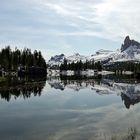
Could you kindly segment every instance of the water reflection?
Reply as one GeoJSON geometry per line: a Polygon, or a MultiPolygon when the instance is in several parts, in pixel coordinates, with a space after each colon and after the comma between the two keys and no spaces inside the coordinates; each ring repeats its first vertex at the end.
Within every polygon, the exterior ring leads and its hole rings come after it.
{"type": "Polygon", "coordinates": [[[42,91],[45,86],[46,82],[46,78],[27,77],[25,77],[13,78],[9,77],[4,80],[4,81],[0,83],[0,95],[1,99],[4,99],[9,102],[12,98],[17,99],[19,97],[26,99],[31,97],[31,95],[38,96],[40,96],[42,91]]]}
{"type": "Polygon", "coordinates": [[[138,94],[138,97],[136,94],[134,98],[132,96],[130,97],[124,94],[121,94],[121,97],[124,102],[126,108],[129,109],[130,107],[130,105],[134,105],[140,102],[140,98],[138,94]]]}
{"type": "Polygon", "coordinates": [[[134,105],[140,102],[140,84],[138,80],[131,77],[117,77],[113,75],[105,76],[89,77],[77,75],[78,76],[70,76],[50,77],[40,77],[42,78],[34,77],[27,77],[11,78],[7,78],[2,82],[0,82],[0,95],[1,99],[6,99],[4,100],[9,101],[13,98],[16,99],[19,97],[26,99],[31,97],[31,95],[38,96],[40,96],[44,87],[45,87],[46,81],[47,79],[47,82],[50,86],[51,88],[58,89],[62,91],[66,90],[67,89],[71,89],[77,92],[84,89],[90,89],[96,91],[97,94],[101,95],[116,94],[120,96],[126,108],[129,109],[131,105],[134,105]]]}
{"type": "Polygon", "coordinates": [[[3,140],[13,140],[17,139],[24,140],[22,139],[33,140],[40,140],[44,139],[51,140],[86,140],[84,139],[93,140],[127,140],[131,138],[136,139],[140,139],[140,126],[140,120],[139,122],[140,114],[140,104],[135,105],[134,107],[129,107],[139,102],[140,85],[138,80],[134,79],[131,77],[100,76],[96,77],[83,77],[79,76],[66,77],[60,77],[55,77],[39,78],[33,78],[27,77],[15,79],[7,79],[0,83],[0,95],[2,99],[0,102],[0,125],[1,123],[0,132],[0,138],[3,140]],[[32,95],[39,96],[39,98],[32,98],[32,95]],[[122,100],[127,108],[131,108],[129,110],[124,107],[122,100]],[[20,100],[20,98],[24,99],[30,98],[30,100],[20,100]],[[13,100],[13,96],[17,101],[13,100]],[[11,102],[5,101],[5,99],[11,102]]]}
{"type": "Polygon", "coordinates": [[[68,88],[71,89],[73,89],[75,91],[79,91],[83,89],[87,89],[95,90],[97,94],[102,95],[112,94],[116,94],[120,96],[126,108],[129,109],[131,105],[134,105],[140,102],[140,84],[138,80],[128,76],[126,77],[114,77],[114,75],[112,76],[108,76],[100,77],[102,76],[96,77],[88,77],[88,78],[84,76],[72,76],[54,77],[50,77],[48,80],[49,85],[53,88],[56,89],[64,90],[68,88]]]}

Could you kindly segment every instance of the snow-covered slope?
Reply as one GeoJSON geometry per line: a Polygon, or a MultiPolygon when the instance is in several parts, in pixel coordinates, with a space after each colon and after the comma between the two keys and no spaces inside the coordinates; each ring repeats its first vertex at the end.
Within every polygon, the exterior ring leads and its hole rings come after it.
{"type": "Polygon", "coordinates": [[[81,55],[77,53],[71,56],[66,56],[62,54],[61,55],[57,55],[51,58],[48,62],[48,64],[52,66],[55,65],[61,65],[59,64],[63,63],[64,58],[66,58],[68,62],[68,63],[77,62],[81,60],[83,62],[87,61],[86,60],[90,61],[94,60],[95,61],[100,61],[104,63],[102,64],[106,64],[114,62],[129,61],[133,60],[134,61],[140,61],[140,43],[134,40],[132,40],[127,36],[124,41],[124,42],[121,47],[122,48],[115,51],[105,50],[102,49],[96,52],[97,53],[90,56],[87,56],[81,55]]]}
{"type": "Polygon", "coordinates": [[[74,55],[66,57],[66,58],[69,64],[70,63],[75,62],[75,63],[80,61],[84,62],[89,58],[83,55],[78,54],[80,53],[75,53],[74,55]]]}
{"type": "Polygon", "coordinates": [[[134,45],[135,46],[129,46],[125,51],[121,52],[121,50],[117,50],[113,52],[113,51],[111,52],[99,54],[92,55],[90,59],[94,59],[96,61],[102,61],[107,63],[110,62],[114,62],[129,61],[133,61],[131,60],[136,61],[140,61],[140,50],[138,46],[134,45]]]}
{"type": "Polygon", "coordinates": [[[117,53],[114,55],[113,61],[128,61],[133,60],[140,61],[140,50],[139,46],[133,45],[135,46],[129,46],[125,51],[117,53]]]}
{"type": "Polygon", "coordinates": [[[83,63],[84,62],[89,59],[87,58],[89,57],[82,55],[78,54],[80,53],[75,53],[74,55],[68,56],[67,57],[63,54],[53,56],[55,57],[50,57],[52,58],[48,61],[48,65],[52,67],[53,66],[57,66],[62,65],[60,64],[64,62],[64,59],[66,59],[68,63],[70,63],[74,62],[75,63],[80,61],[80,59],[83,63]]]}
{"type": "Polygon", "coordinates": [[[100,50],[96,52],[96,54],[90,56],[89,59],[89,60],[102,61],[107,61],[107,62],[111,60],[112,60],[112,59],[116,54],[116,52],[119,53],[119,50],[115,51],[104,50],[100,50]]]}

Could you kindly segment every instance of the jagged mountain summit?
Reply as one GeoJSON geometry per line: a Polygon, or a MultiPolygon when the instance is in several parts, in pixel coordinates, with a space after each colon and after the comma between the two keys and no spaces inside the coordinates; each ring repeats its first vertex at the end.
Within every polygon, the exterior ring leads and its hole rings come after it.
{"type": "Polygon", "coordinates": [[[127,36],[124,41],[124,45],[123,43],[121,49],[122,52],[129,48],[131,46],[137,46],[138,49],[140,49],[140,43],[134,40],[130,40],[130,38],[131,37],[127,36]]]}
{"type": "Polygon", "coordinates": [[[67,59],[68,63],[76,62],[80,61],[84,62],[86,61],[90,61],[94,60],[95,61],[99,61],[103,63],[104,64],[109,64],[117,62],[134,61],[140,61],[140,43],[134,40],[131,40],[129,36],[126,36],[125,40],[124,38],[124,42],[121,47],[122,48],[115,50],[117,51],[105,50],[102,49],[96,52],[96,53],[89,56],[80,55],[79,53],[75,53],[75,54],[70,56],[66,56],[63,54],[52,57],[51,58],[48,62],[48,63],[50,66],[61,65],[59,64],[63,63],[64,59],[67,59]]]}
{"type": "Polygon", "coordinates": [[[140,43],[134,40],[131,40],[129,36],[127,36],[124,41],[124,45],[123,43],[121,47],[121,52],[115,55],[114,61],[132,61],[130,60],[136,61],[140,61],[140,43]]]}
{"type": "Polygon", "coordinates": [[[49,62],[48,60],[48,65],[52,67],[53,66],[60,66],[61,64],[61,62],[62,64],[65,58],[65,55],[63,54],[59,54],[61,55],[56,55],[50,58],[49,62]]]}
{"type": "Polygon", "coordinates": [[[66,60],[67,58],[67,62],[70,63],[75,62],[75,63],[80,61],[80,59],[83,63],[84,62],[89,59],[87,58],[89,57],[82,55],[78,54],[80,53],[75,53],[74,55],[68,56],[63,55],[65,54],[56,55],[52,57],[51,58],[48,62],[48,65],[51,66],[60,66],[62,62],[63,64],[65,58],[66,60]]]}

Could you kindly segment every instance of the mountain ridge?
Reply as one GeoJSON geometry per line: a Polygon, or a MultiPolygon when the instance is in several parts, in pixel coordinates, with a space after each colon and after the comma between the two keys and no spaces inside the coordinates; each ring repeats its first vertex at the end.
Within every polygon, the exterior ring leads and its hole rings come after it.
{"type": "Polygon", "coordinates": [[[96,52],[96,53],[89,56],[80,55],[79,53],[75,53],[74,55],[68,56],[63,55],[65,54],[56,55],[49,60],[48,63],[49,66],[60,66],[64,61],[65,58],[69,64],[70,63],[74,62],[75,63],[79,61],[86,62],[86,61],[90,61],[94,60],[95,61],[99,61],[103,63],[104,64],[108,64],[116,62],[134,61],[140,61],[140,43],[134,40],[131,40],[129,36],[126,36],[124,40],[124,42],[121,46],[121,48],[116,50],[117,51],[107,50],[101,49],[96,52]]]}

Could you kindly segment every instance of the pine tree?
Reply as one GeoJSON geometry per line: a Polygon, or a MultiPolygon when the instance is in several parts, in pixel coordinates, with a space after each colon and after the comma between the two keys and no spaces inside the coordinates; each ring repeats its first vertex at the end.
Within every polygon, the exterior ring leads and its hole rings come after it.
{"type": "Polygon", "coordinates": [[[46,64],[45,60],[42,55],[40,51],[38,52],[35,50],[33,54],[30,49],[26,48],[23,49],[23,51],[16,48],[15,49],[14,51],[11,51],[10,46],[8,46],[6,47],[2,49],[1,48],[0,55],[0,67],[5,69],[6,70],[17,70],[18,66],[22,65],[23,66],[27,68],[34,66],[45,68],[46,68],[46,64]]]}

